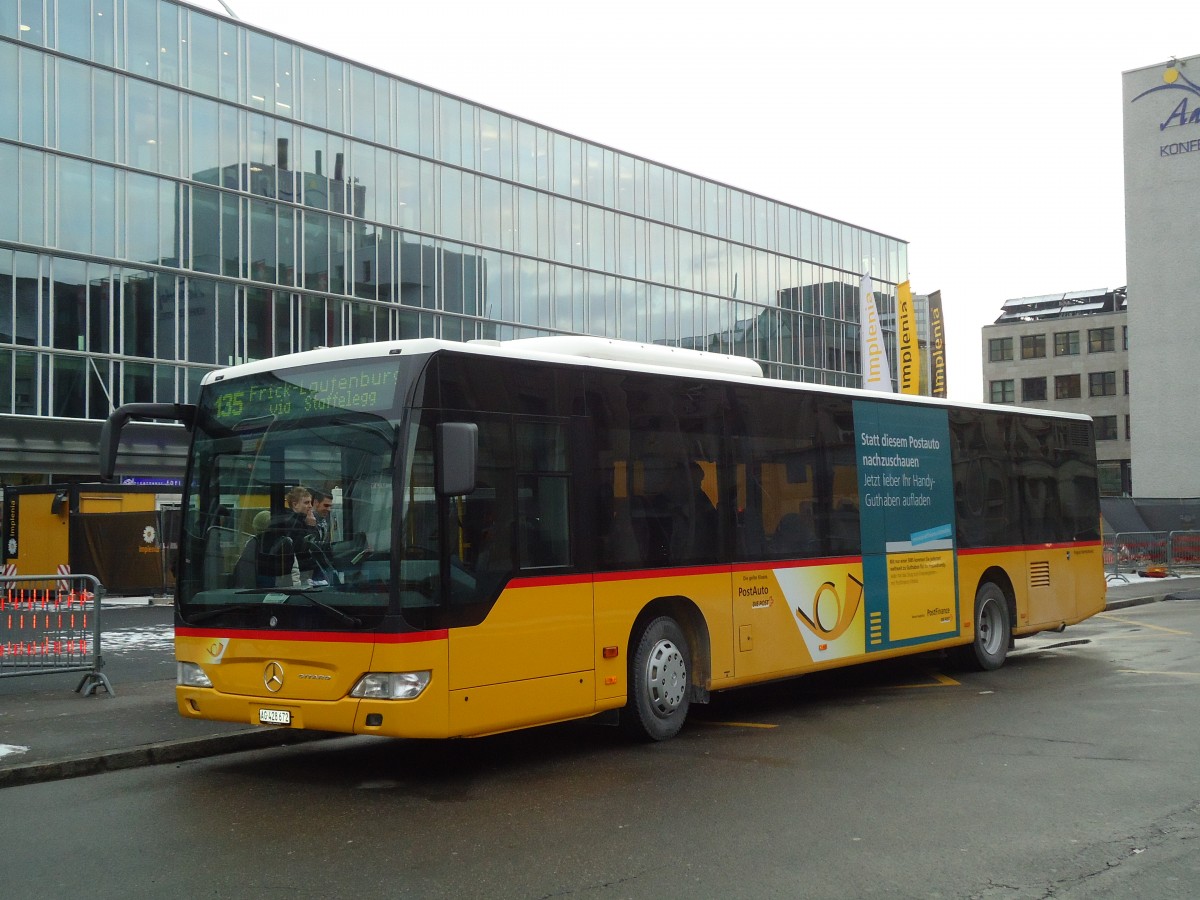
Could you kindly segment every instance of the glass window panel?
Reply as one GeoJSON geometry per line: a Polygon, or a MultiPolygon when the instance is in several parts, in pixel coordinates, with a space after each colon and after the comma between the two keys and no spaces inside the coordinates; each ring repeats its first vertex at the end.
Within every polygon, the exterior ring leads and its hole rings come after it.
{"type": "Polygon", "coordinates": [[[441,141],[440,156],[446,162],[457,165],[461,159],[461,103],[453,98],[444,96],[440,98],[439,109],[440,137],[441,141]]]}
{"type": "Polygon", "coordinates": [[[43,307],[41,296],[40,258],[33,253],[13,252],[14,319],[16,344],[35,345],[42,342],[39,330],[39,312],[43,307]]]}
{"type": "Polygon", "coordinates": [[[117,227],[118,209],[118,177],[123,181],[125,173],[120,173],[106,166],[97,165],[92,167],[92,194],[94,207],[92,211],[92,253],[109,257],[127,255],[124,250],[124,234],[118,235],[117,227]]]}
{"type": "Polygon", "coordinates": [[[246,186],[242,182],[241,176],[243,154],[241,150],[238,125],[239,111],[233,106],[221,106],[218,111],[219,125],[219,164],[221,171],[220,183],[229,188],[246,190],[246,186]]]}
{"type": "Polygon", "coordinates": [[[126,154],[128,164],[144,170],[156,171],[158,166],[158,150],[157,89],[154,85],[136,79],[126,78],[127,97],[126,108],[127,147],[126,154]]]}
{"type": "Polygon", "coordinates": [[[15,342],[15,332],[13,318],[13,292],[14,284],[13,251],[0,247],[0,342],[9,343],[15,342]]]}
{"type": "Polygon", "coordinates": [[[314,51],[305,49],[300,51],[303,77],[301,95],[302,118],[307,123],[321,127],[326,126],[328,105],[326,57],[314,51]]]}
{"type": "Polygon", "coordinates": [[[177,176],[181,174],[180,161],[180,139],[179,132],[181,95],[176,91],[164,88],[159,90],[159,120],[160,124],[158,136],[159,156],[158,171],[163,174],[177,176]]]}
{"type": "Polygon", "coordinates": [[[116,0],[93,0],[93,16],[92,20],[93,40],[93,59],[99,63],[111,66],[115,65],[115,34],[118,24],[115,9],[116,0]]]}
{"type": "Polygon", "coordinates": [[[13,352],[13,410],[15,414],[33,415],[39,413],[37,399],[40,355],[28,352],[13,352]]]}
{"type": "Polygon", "coordinates": [[[59,75],[58,128],[59,148],[65,152],[91,156],[91,97],[90,72],[89,67],[63,59],[59,64],[59,75]]]}
{"type": "MultiPolygon", "coordinates": [[[[19,92],[10,88],[0,91],[0,138],[18,139],[19,133],[19,92]]],[[[18,84],[19,72],[19,54],[17,46],[0,41],[0,84],[11,86],[18,84]]]]}
{"type": "Polygon", "coordinates": [[[275,133],[275,121],[273,117],[254,114],[250,114],[248,120],[248,137],[249,189],[251,193],[261,196],[272,197],[276,196],[276,185],[275,180],[278,148],[275,133]]]}
{"type": "MultiPolygon", "coordinates": [[[[157,279],[157,299],[155,307],[156,345],[156,358],[172,360],[177,359],[177,350],[175,342],[178,331],[177,322],[177,284],[179,279],[161,273],[157,279]]],[[[172,399],[173,390],[170,395],[162,399],[172,399]]]]}
{"type": "Polygon", "coordinates": [[[62,258],[52,260],[51,270],[52,346],[62,349],[83,351],[86,347],[86,332],[87,310],[85,263],[62,258]]]}
{"type": "Polygon", "coordinates": [[[345,110],[345,67],[342,62],[331,58],[327,58],[327,123],[329,128],[339,132],[344,130],[345,110]]]}
{"type": "MultiPolygon", "coordinates": [[[[91,0],[57,0],[57,48],[62,52],[86,59],[91,57],[91,0]]],[[[15,2],[13,8],[15,12],[15,2]]]]}
{"type": "Polygon", "coordinates": [[[190,100],[190,121],[189,136],[191,177],[197,181],[215,185],[220,183],[219,162],[219,108],[216,102],[192,96],[190,100]]]}
{"type": "Polygon", "coordinates": [[[221,21],[219,27],[220,59],[220,95],[221,99],[236,101],[240,100],[238,63],[239,59],[239,29],[233,22],[221,21]]]}
{"type": "Polygon", "coordinates": [[[239,201],[236,196],[225,194],[221,196],[221,244],[222,274],[237,277],[242,276],[241,263],[241,237],[239,211],[239,201]]]}
{"type": "Polygon", "coordinates": [[[19,225],[18,214],[21,207],[21,196],[23,192],[18,179],[12,177],[11,173],[17,172],[19,155],[18,147],[0,142],[0,173],[10,173],[8,179],[12,192],[9,196],[8,202],[0,203],[0,240],[18,241],[19,237],[19,225]]]}
{"type": "Polygon", "coordinates": [[[48,411],[50,415],[72,418],[83,418],[86,413],[85,401],[87,385],[86,358],[70,356],[50,356],[50,362],[53,368],[50,409],[48,411]]]}
{"type": "Polygon", "coordinates": [[[45,112],[47,108],[44,90],[43,53],[21,47],[19,58],[20,62],[20,133],[21,139],[35,145],[43,145],[45,141],[45,112]]]}
{"type": "Polygon", "coordinates": [[[279,207],[277,211],[277,232],[276,243],[278,258],[278,283],[288,285],[294,285],[296,272],[294,221],[295,211],[286,207],[279,207]]]}
{"type": "Polygon", "coordinates": [[[88,263],[88,348],[93,353],[107,353],[112,343],[113,293],[113,275],[108,266],[98,263],[88,263]]]}
{"type": "Polygon", "coordinates": [[[351,134],[361,139],[371,141],[375,140],[374,89],[374,80],[373,73],[358,66],[350,66],[351,84],[351,134]]]}
{"type": "Polygon", "coordinates": [[[329,282],[329,216],[312,212],[304,212],[304,285],[311,289],[322,291],[328,290],[329,282]]]}
{"type": "Polygon", "coordinates": [[[121,365],[122,375],[122,382],[121,403],[146,402],[153,402],[154,378],[154,366],[149,363],[126,362],[121,365]]]}
{"type": "Polygon", "coordinates": [[[275,43],[275,112],[282,116],[291,117],[295,116],[295,105],[294,86],[297,80],[294,76],[297,54],[297,50],[293,45],[278,39],[275,43]]]}
{"type": "Polygon", "coordinates": [[[253,108],[275,112],[275,42],[273,38],[253,31],[247,31],[248,54],[247,63],[247,97],[245,102],[253,108]]]}
{"type": "Polygon", "coordinates": [[[410,152],[419,152],[420,146],[419,92],[415,86],[404,82],[397,82],[395,88],[395,125],[398,148],[410,152]]]}
{"type": "Polygon", "coordinates": [[[515,122],[516,133],[515,152],[517,180],[531,186],[536,184],[537,174],[536,139],[536,127],[524,122],[515,122]]]}
{"type": "Polygon", "coordinates": [[[13,385],[12,370],[12,362],[13,352],[9,350],[0,350],[0,414],[12,413],[12,389],[13,385]]]}
{"type": "Polygon", "coordinates": [[[146,78],[157,79],[159,71],[158,64],[159,51],[157,21],[157,0],[126,0],[126,7],[127,71],[146,78]]]}
{"type": "Polygon", "coordinates": [[[58,195],[64,205],[63,213],[59,218],[61,223],[57,244],[62,249],[85,253],[91,252],[91,222],[88,213],[92,208],[91,165],[79,160],[62,158],[59,163],[59,188],[58,195]]]}
{"type": "Polygon", "coordinates": [[[180,80],[180,31],[179,26],[180,8],[172,2],[161,2],[158,9],[159,19],[159,37],[158,41],[160,80],[177,85],[180,80]]]}
{"type": "Polygon", "coordinates": [[[125,216],[127,257],[136,261],[150,263],[158,263],[158,210],[158,182],[154,177],[130,172],[127,176],[125,216]]]}
{"type": "Polygon", "coordinates": [[[250,210],[249,241],[250,278],[255,281],[275,283],[277,278],[277,264],[276,247],[277,225],[275,219],[275,204],[260,201],[251,201],[250,210]]]}
{"type": "Polygon", "coordinates": [[[152,274],[134,270],[125,270],[122,297],[122,319],[123,341],[122,350],[126,355],[148,357],[154,357],[155,317],[155,280],[152,274]]]}
{"type": "Polygon", "coordinates": [[[214,96],[219,94],[220,55],[218,36],[218,23],[216,19],[197,10],[188,10],[189,34],[188,43],[190,58],[187,77],[184,82],[198,92],[214,96]]]}

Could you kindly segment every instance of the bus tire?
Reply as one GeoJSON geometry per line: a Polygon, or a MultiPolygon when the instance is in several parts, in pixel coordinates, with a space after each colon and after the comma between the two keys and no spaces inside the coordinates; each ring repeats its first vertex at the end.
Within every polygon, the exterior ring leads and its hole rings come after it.
{"type": "Polygon", "coordinates": [[[979,670],[988,671],[1000,668],[1004,663],[1011,641],[1011,622],[1008,601],[1002,589],[992,582],[984,582],[977,591],[974,608],[974,637],[972,643],[963,648],[963,659],[970,666],[979,670]]]}
{"type": "Polygon", "coordinates": [[[649,622],[631,647],[628,676],[629,698],[620,718],[621,724],[626,732],[641,740],[663,741],[677,734],[685,721],[690,703],[690,650],[686,636],[677,622],[668,616],[661,616],[649,622]]]}

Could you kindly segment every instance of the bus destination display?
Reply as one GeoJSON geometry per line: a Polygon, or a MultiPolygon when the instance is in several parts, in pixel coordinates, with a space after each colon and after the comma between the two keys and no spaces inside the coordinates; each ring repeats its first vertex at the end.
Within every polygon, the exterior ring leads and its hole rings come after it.
{"type": "Polygon", "coordinates": [[[216,419],[229,426],[241,420],[269,416],[279,419],[294,419],[335,410],[369,413],[389,411],[393,407],[398,380],[398,368],[393,360],[351,364],[317,370],[267,373],[208,386],[206,399],[216,419]]]}

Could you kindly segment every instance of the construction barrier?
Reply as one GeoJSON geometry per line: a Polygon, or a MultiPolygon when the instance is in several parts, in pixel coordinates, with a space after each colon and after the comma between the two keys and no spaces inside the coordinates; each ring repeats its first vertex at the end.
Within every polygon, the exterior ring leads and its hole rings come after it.
{"type": "Polygon", "coordinates": [[[1136,532],[1122,532],[1104,536],[1104,560],[1107,580],[1126,580],[1126,574],[1146,574],[1178,577],[1200,573],[1200,531],[1136,532]]]}
{"type": "Polygon", "coordinates": [[[54,574],[41,576],[0,576],[0,677],[7,677],[74,672],[86,672],[75,691],[89,695],[101,688],[114,695],[111,684],[102,671],[100,612],[104,588],[95,576],[54,574]]]}

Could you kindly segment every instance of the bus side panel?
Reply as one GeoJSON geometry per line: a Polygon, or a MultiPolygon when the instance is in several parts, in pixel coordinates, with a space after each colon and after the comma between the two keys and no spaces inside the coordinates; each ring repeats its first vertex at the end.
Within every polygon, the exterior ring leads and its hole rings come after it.
{"type": "Polygon", "coordinates": [[[595,710],[592,584],[590,576],[518,581],[506,588],[481,624],[449,630],[449,718],[451,734],[483,734],[588,715],[595,710]]]}
{"type": "Polygon", "coordinates": [[[528,579],[511,583],[502,593],[482,623],[471,627],[451,629],[449,655],[451,678],[450,691],[594,670],[592,585],[590,576],[559,579],[528,579]]]}
{"type": "MultiPolygon", "coordinates": [[[[613,706],[611,702],[625,698],[628,687],[626,678],[633,624],[644,608],[657,598],[683,597],[698,607],[707,627],[711,652],[708,668],[713,688],[735,676],[735,647],[730,600],[731,580],[729,568],[714,568],[690,574],[683,570],[676,573],[620,576],[613,575],[597,576],[595,586],[596,624],[595,654],[601,658],[604,647],[617,647],[618,657],[597,663],[597,699],[600,706],[613,706]]],[[[703,661],[699,665],[701,672],[705,669],[703,661]]]]}
{"type": "Polygon", "coordinates": [[[740,567],[734,574],[733,602],[737,652],[736,673],[738,680],[768,677],[816,669],[837,661],[855,661],[866,654],[866,617],[863,602],[863,574],[860,560],[831,563],[780,564],[759,569],[740,567]]]}
{"type": "Polygon", "coordinates": [[[1105,591],[1101,546],[1097,543],[1029,549],[1026,554],[1029,602],[1027,610],[1018,609],[1017,631],[1072,624],[1103,610],[1105,591]]]}
{"type": "Polygon", "coordinates": [[[1075,569],[1076,605],[1075,615],[1071,621],[1077,622],[1103,611],[1106,605],[1107,582],[1103,562],[1103,548],[1100,540],[1093,543],[1076,545],[1069,552],[1069,556],[1075,569]]]}
{"type": "MultiPolygon", "coordinates": [[[[1029,603],[1027,585],[1027,579],[1021,576],[1025,565],[1025,554],[1022,548],[981,551],[960,551],[957,559],[958,573],[960,620],[962,624],[961,636],[963,644],[974,640],[974,607],[976,592],[985,579],[985,573],[993,567],[1003,571],[1011,583],[1014,595],[1018,622],[1022,621],[1021,616],[1023,612],[1027,613],[1029,603]]],[[[1001,587],[1008,587],[1001,582],[1001,587]]]]}

